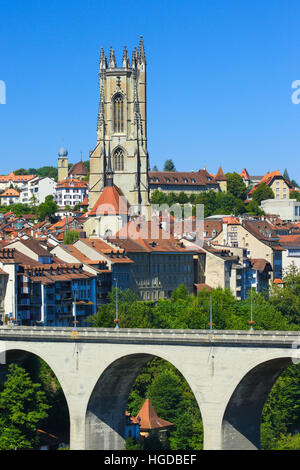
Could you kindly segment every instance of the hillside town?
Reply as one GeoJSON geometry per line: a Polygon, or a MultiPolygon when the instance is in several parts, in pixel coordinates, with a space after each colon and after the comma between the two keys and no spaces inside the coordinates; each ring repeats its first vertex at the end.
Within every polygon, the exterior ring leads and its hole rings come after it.
{"type": "MultiPolygon", "coordinates": [[[[261,176],[250,176],[246,169],[225,175],[220,166],[217,174],[210,174],[205,168],[196,172],[178,172],[173,165],[169,171],[149,171],[147,177],[149,188],[149,200],[163,200],[169,196],[180,207],[204,195],[220,194],[233,196],[234,189],[241,185],[246,190],[244,200],[246,211],[238,214],[236,210],[222,214],[220,210],[205,218],[202,225],[197,227],[195,215],[180,221],[183,227],[189,221],[189,233],[178,228],[178,222],[171,213],[166,220],[161,212],[154,212],[148,221],[142,216],[137,217],[121,188],[114,184],[113,175],[92,206],[89,200],[89,167],[81,161],[73,165],[68,164],[68,151],[63,147],[59,150],[57,178],[41,177],[34,175],[16,175],[13,171],[8,175],[0,176],[1,189],[0,240],[0,312],[2,324],[53,326],[74,326],[74,315],[79,326],[85,326],[87,318],[96,313],[101,306],[107,302],[109,292],[116,288],[123,290],[130,289],[140,300],[156,302],[161,298],[167,299],[179,285],[185,285],[190,294],[196,295],[203,289],[209,290],[218,287],[230,289],[236,299],[245,300],[251,290],[268,295],[272,283],[284,288],[283,274],[293,265],[300,269],[300,202],[297,198],[300,190],[277,170],[261,176]],[[246,212],[256,192],[264,187],[269,199],[260,199],[259,216],[246,212]],[[38,208],[47,205],[47,200],[52,210],[41,220],[38,208]],[[145,233],[140,229],[141,221],[152,229],[145,233]],[[232,174],[235,183],[232,189],[232,174]]],[[[171,164],[167,160],[165,167],[171,164]]]]}

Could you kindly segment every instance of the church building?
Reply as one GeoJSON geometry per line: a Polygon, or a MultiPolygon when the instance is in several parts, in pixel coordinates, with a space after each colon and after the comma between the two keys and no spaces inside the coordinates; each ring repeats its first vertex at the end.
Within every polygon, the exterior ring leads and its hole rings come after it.
{"type": "Polygon", "coordinates": [[[146,60],[143,40],[141,36],[138,50],[134,49],[130,63],[128,52],[125,45],[123,55],[122,64],[118,67],[114,51],[111,47],[108,61],[103,48],[101,49],[99,77],[100,89],[100,98],[97,128],[97,143],[95,148],[90,154],[89,208],[92,211],[106,186],[116,186],[127,200],[131,210],[137,214],[142,212],[142,207],[149,206],[149,195],[148,178],[149,160],[147,148],[146,84],[146,60]]]}

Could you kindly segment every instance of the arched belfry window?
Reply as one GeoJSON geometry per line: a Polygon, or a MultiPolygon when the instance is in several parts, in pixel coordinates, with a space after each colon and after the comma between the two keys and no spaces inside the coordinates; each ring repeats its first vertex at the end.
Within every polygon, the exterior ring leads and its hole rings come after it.
{"type": "Polygon", "coordinates": [[[121,94],[117,94],[114,98],[113,102],[114,116],[114,132],[115,132],[119,133],[124,132],[124,102],[123,97],[121,94]]]}
{"type": "Polygon", "coordinates": [[[122,149],[118,148],[114,153],[114,171],[124,171],[124,155],[122,149]]]}

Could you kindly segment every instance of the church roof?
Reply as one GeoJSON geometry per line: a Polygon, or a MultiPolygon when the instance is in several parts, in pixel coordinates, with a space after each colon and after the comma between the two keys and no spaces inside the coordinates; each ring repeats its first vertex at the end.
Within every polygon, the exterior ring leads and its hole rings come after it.
{"type": "Polygon", "coordinates": [[[127,215],[129,211],[130,206],[127,200],[121,191],[117,186],[113,185],[114,186],[108,186],[104,188],[98,200],[92,209],[89,214],[90,216],[103,215],[127,215]]]}
{"type": "Polygon", "coordinates": [[[74,176],[86,176],[88,175],[88,171],[86,167],[82,161],[81,161],[73,165],[68,174],[69,174],[69,176],[73,175],[74,176]]]}
{"type": "Polygon", "coordinates": [[[140,420],[140,430],[143,431],[154,429],[160,429],[168,427],[175,425],[174,424],[166,420],[159,418],[149,398],[147,398],[139,412],[136,418],[140,420]]]}

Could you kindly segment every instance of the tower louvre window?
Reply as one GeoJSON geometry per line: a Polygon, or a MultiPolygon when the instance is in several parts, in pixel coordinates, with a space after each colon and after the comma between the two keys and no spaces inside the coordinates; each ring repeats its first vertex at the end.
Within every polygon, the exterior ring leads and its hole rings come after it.
{"type": "Polygon", "coordinates": [[[124,156],[123,152],[120,148],[116,150],[114,154],[114,170],[117,171],[124,171],[124,156]]]}
{"type": "Polygon", "coordinates": [[[113,103],[114,113],[114,132],[120,133],[124,131],[124,103],[123,98],[121,94],[117,94],[114,99],[113,103]]]}

